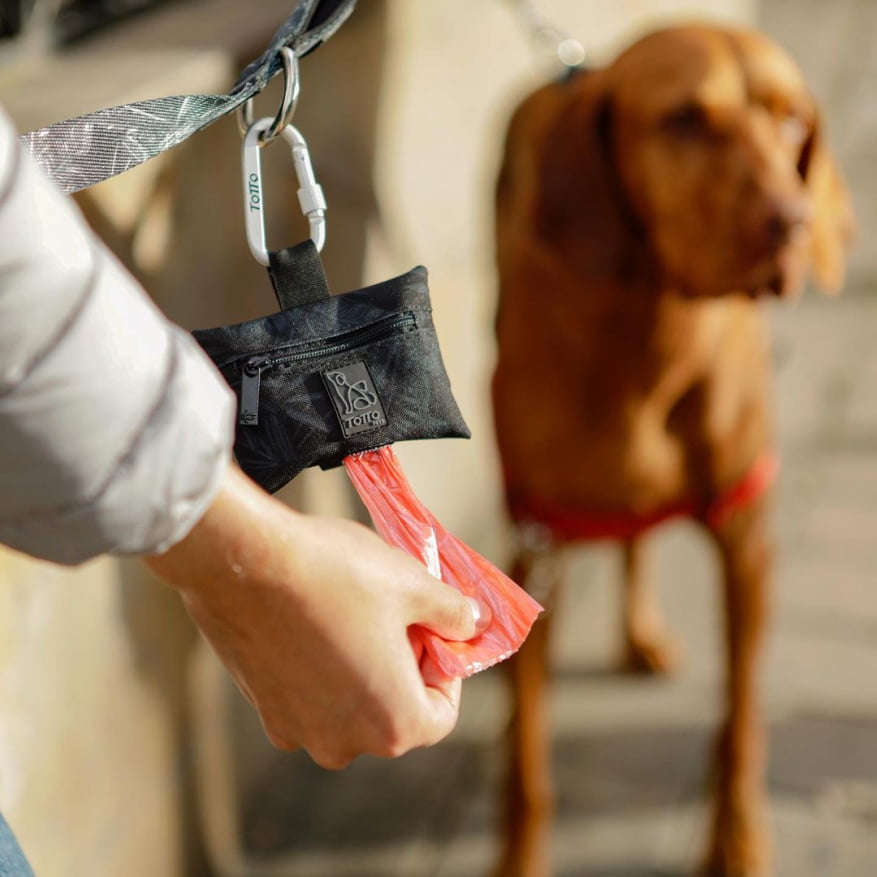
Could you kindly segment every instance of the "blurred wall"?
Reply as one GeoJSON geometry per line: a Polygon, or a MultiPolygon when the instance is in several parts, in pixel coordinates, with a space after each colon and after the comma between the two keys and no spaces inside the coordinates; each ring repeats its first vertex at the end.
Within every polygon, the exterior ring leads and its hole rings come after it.
{"type": "MultiPolygon", "coordinates": [[[[205,872],[198,819],[205,818],[215,859],[235,858],[234,802],[226,799],[277,758],[201,648],[175,596],[148,578],[136,563],[101,559],[71,572],[0,550],[2,637],[0,641],[0,806],[18,833],[40,877],[192,875],[205,872]],[[214,694],[193,700],[188,678],[193,654],[201,654],[199,690],[214,694]],[[203,756],[197,785],[194,751],[203,756]]],[[[414,443],[398,449],[413,485],[446,525],[498,562],[503,558],[503,529],[486,391],[492,356],[491,189],[505,119],[519,95],[553,71],[550,63],[535,53],[509,2],[498,0],[360,0],[360,9],[338,36],[302,64],[303,91],[297,123],[309,141],[330,205],[326,268],[335,290],[385,278],[419,263],[428,265],[438,331],[456,395],[475,436],[471,442],[414,443]]],[[[228,118],[162,157],[79,198],[88,217],[172,317],[191,329],[267,313],[274,304],[263,273],[246,251],[240,219],[238,133],[228,118]]],[[[225,90],[290,8],[289,0],[242,4],[227,0],[194,0],[122,26],[59,57],[20,59],[0,66],[0,97],[23,130],[101,106],[159,94],[225,90]]],[[[544,13],[585,42],[596,64],[632,34],[663,18],[692,12],[742,19],[752,16],[754,0],[682,3],[669,0],[543,0],[544,13]]],[[[277,186],[267,191],[269,240],[279,245],[300,234],[289,166],[281,150],[267,151],[266,165],[277,186]]],[[[360,514],[340,472],[308,472],[283,494],[287,500],[317,512],[360,514]]],[[[274,93],[259,103],[273,112],[274,93]]]]}

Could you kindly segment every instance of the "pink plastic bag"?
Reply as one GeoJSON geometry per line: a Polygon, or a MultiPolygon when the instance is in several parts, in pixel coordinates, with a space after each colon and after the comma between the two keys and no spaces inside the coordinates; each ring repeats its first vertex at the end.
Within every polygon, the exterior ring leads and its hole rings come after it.
{"type": "Polygon", "coordinates": [[[388,446],[346,457],[344,463],[347,473],[370,513],[377,531],[387,542],[404,550],[423,562],[432,574],[488,607],[492,617],[487,629],[473,640],[466,642],[450,642],[423,628],[415,627],[412,631],[415,648],[420,644],[440,671],[449,678],[467,677],[507,658],[520,648],[542,607],[517,585],[489,562],[445,530],[414,494],[392,449],[388,446]]]}

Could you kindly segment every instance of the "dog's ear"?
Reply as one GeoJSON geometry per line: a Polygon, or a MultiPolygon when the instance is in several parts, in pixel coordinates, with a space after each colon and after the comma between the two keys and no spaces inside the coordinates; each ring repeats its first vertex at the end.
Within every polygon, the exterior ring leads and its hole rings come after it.
{"type": "Polygon", "coordinates": [[[825,141],[821,119],[817,118],[813,130],[804,145],[799,163],[799,172],[804,180],[811,199],[813,215],[812,226],[811,265],[814,278],[823,292],[833,295],[839,293],[843,285],[846,271],[846,253],[855,232],[855,219],[850,197],[837,164],[825,141]]]}
{"type": "Polygon", "coordinates": [[[616,170],[613,143],[613,107],[601,71],[581,73],[570,82],[560,86],[569,90],[551,124],[547,127],[536,167],[538,193],[534,205],[534,223],[537,234],[548,246],[563,252],[565,261],[590,275],[613,275],[630,263],[631,244],[639,240],[633,215],[628,205],[616,170]]]}

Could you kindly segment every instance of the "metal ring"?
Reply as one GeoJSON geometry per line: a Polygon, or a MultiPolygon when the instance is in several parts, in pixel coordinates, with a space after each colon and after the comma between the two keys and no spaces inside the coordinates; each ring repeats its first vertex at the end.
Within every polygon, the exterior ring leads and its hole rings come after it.
{"type": "MultiPolygon", "coordinates": [[[[284,46],[279,51],[283,63],[284,77],[284,90],[281,105],[275,117],[269,126],[260,136],[260,142],[264,144],[275,138],[291,121],[298,101],[300,88],[297,57],[291,48],[284,46]]],[[[241,134],[245,136],[252,126],[254,118],[254,98],[251,97],[239,107],[238,116],[238,124],[241,134]]]]}

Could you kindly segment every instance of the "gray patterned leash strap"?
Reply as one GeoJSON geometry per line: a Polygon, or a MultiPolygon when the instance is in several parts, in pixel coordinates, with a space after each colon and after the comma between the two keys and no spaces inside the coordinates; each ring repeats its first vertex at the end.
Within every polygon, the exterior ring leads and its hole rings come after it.
{"type": "Polygon", "coordinates": [[[315,49],[332,35],[347,19],[355,7],[356,0],[300,0],[260,57],[247,66],[230,92],[225,95],[182,95],[157,98],[105,109],[67,120],[24,134],[20,139],[49,177],[66,193],[73,193],[124,172],[174,146],[241,105],[264,89],[273,76],[282,69],[280,48],[289,47],[300,57],[315,49]]]}

